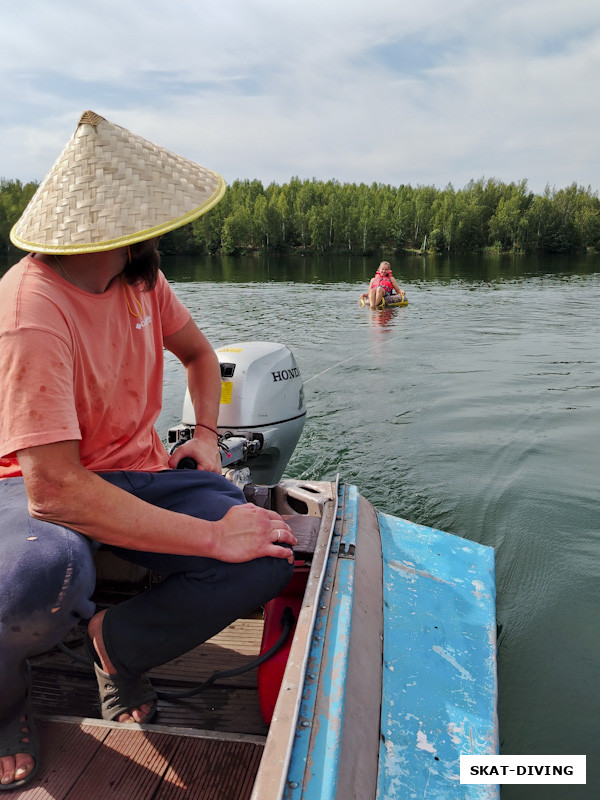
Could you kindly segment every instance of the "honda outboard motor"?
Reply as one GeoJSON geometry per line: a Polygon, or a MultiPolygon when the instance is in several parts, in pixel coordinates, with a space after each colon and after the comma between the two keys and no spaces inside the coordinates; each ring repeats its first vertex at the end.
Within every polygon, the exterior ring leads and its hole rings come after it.
{"type": "MultiPolygon", "coordinates": [[[[306,415],[302,380],[292,352],[284,345],[266,342],[241,342],[219,348],[216,352],[220,363],[221,375],[221,399],[217,426],[221,441],[221,456],[224,473],[240,486],[246,483],[273,485],[279,481],[301,435],[306,415]]],[[[196,420],[189,393],[186,393],[183,406],[182,423],[169,431],[169,442],[174,446],[192,436],[196,420]]]]}

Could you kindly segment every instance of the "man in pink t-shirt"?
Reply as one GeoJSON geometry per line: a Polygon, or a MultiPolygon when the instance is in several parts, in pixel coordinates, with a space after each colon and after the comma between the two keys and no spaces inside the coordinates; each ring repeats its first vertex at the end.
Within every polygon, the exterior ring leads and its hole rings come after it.
{"type": "Polygon", "coordinates": [[[14,244],[30,252],[0,280],[0,632],[0,781],[3,789],[18,788],[34,778],[42,761],[32,713],[27,659],[56,645],[80,619],[89,619],[88,645],[98,681],[103,718],[123,722],[148,722],[156,711],[157,695],[144,673],[194,648],[241,615],[274,597],[291,578],[294,538],[288,525],[274,512],[246,504],[242,492],[222,477],[216,427],[220,393],[220,369],[215,353],[159,270],[158,237],[208,211],[221,197],[225,188],[221,177],[89,112],[84,113],[74,134],[10,234],[14,244]],[[194,436],[169,457],[154,428],[161,404],[163,347],[184,363],[197,421],[194,436]],[[108,610],[96,613],[91,597],[95,587],[94,554],[101,546],[166,576],[160,584],[108,610]],[[179,460],[189,456],[197,462],[198,470],[176,470],[179,460]]]}

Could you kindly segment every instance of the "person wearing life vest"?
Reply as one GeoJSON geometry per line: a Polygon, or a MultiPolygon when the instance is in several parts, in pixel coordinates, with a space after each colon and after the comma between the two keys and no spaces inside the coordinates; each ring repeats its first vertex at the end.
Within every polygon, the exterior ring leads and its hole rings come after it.
{"type": "Polygon", "coordinates": [[[375,308],[380,304],[384,297],[395,293],[400,294],[404,293],[393,276],[390,264],[386,261],[382,261],[379,266],[375,276],[371,279],[369,288],[368,297],[370,307],[375,308]]]}

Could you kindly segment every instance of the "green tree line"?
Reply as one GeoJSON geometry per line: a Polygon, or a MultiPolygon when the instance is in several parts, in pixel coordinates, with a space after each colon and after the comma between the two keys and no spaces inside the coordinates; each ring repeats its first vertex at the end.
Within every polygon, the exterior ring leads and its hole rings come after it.
{"type": "Polygon", "coordinates": [[[33,182],[23,184],[18,180],[5,180],[3,177],[0,181],[0,249],[4,252],[8,252],[10,247],[9,234],[12,227],[37,189],[37,184],[33,182]]]}
{"type": "MultiPolygon", "coordinates": [[[[186,226],[163,236],[160,250],[172,254],[236,254],[254,251],[287,253],[298,250],[363,255],[378,253],[399,253],[409,250],[440,253],[476,252],[491,248],[498,251],[564,253],[600,248],[600,202],[597,193],[575,184],[559,190],[548,188],[541,194],[535,194],[527,189],[527,181],[504,183],[494,179],[472,180],[463,189],[402,185],[398,187],[377,183],[370,185],[299,179],[295,177],[285,184],[270,183],[266,188],[259,180],[236,180],[229,186],[224,198],[213,210],[186,226]]],[[[36,188],[36,184],[2,179],[0,183],[0,246],[9,247],[9,232],[36,188]]]]}

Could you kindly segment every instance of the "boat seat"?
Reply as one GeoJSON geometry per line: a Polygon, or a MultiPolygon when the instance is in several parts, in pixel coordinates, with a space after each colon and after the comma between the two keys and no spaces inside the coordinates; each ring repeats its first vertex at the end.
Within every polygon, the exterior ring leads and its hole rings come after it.
{"type": "Polygon", "coordinates": [[[321,522],[320,517],[301,515],[282,515],[286,523],[291,527],[292,531],[298,542],[297,546],[294,549],[295,557],[301,559],[310,556],[314,553],[321,522]]]}

